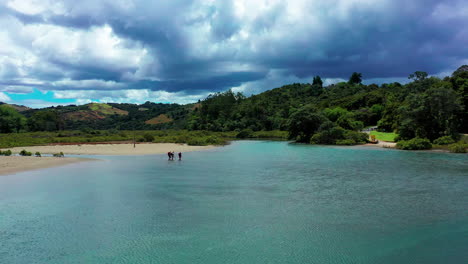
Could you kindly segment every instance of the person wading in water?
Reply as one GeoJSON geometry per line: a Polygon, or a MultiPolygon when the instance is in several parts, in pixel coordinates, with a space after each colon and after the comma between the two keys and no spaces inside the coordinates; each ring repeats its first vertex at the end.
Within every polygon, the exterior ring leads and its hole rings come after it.
{"type": "Polygon", "coordinates": [[[182,159],[182,153],[180,152],[178,153],[179,161],[182,159]]]}

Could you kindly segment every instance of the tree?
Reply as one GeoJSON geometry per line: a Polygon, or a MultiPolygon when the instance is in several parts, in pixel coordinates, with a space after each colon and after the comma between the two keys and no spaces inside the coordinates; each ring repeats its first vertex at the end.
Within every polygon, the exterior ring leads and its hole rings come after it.
{"type": "Polygon", "coordinates": [[[441,81],[422,93],[411,94],[407,97],[404,103],[399,110],[400,117],[399,130],[400,136],[404,139],[410,139],[416,137],[434,140],[442,136],[449,136],[456,137],[458,129],[460,125],[460,113],[463,109],[459,95],[452,88],[451,83],[441,81]]]}
{"type": "Polygon", "coordinates": [[[314,86],[318,86],[322,88],[323,86],[323,82],[320,76],[316,76],[313,78],[313,82],[312,85],[314,86]]]}
{"type": "Polygon", "coordinates": [[[351,76],[348,82],[350,84],[361,84],[362,82],[362,74],[360,73],[354,72],[351,76]]]}
{"type": "Polygon", "coordinates": [[[294,112],[291,116],[288,122],[288,127],[289,135],[290,139],[295,139],[299,142],[309,143],[312,136],[319,128],[322,123],[327,120],[322,114],[318,113],[315,107],[311,105],[307,105],[294,112]]]}
{"type": "Polygon", "coordinates": [[[428,73],[426,72],[421,71],[417,71],[414,73],[409,75],[408,79],[411,79],[415,81],[421,81],[426,79],[428,75],[428,73]]]}
{"type": "Polygon", "coordinates": [[[7,105],[0,105],[0,133],[5,133],[18,132],[22,129],[24,128],[26,120],[24,116],[23,116],[19,113],[13,108],[7,105]]]}
{"type": "Polygon", "coordinates": [[[49,111],[41,111],[34,113],[28,121],[28,126],[31,131],[55,131],[60,130],[63,126],[63,124],[58,115],[55,111],[47,110],[49,111]]]}
{"type": "Polygon", "coordinates": [[[462,111],[461,116],[462,122],[461,132],[468,133],[468,65],[463,65],[456,70],[452,75],[450,79],[454,89],[456,91],[460,94],[464,110],[462,111]]]}

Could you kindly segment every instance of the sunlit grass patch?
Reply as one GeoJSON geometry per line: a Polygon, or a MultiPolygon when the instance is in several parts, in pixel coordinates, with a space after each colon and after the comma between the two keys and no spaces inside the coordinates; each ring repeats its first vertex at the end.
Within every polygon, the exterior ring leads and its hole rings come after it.
{"type": "Polygon", "coordinates": [[[385,132],[371,131],[370,134],[375,136],[377,140],[392,142],[394,142],[396,137],[398,136],[398,134],[391,132],[392,133],[385,132]]]}

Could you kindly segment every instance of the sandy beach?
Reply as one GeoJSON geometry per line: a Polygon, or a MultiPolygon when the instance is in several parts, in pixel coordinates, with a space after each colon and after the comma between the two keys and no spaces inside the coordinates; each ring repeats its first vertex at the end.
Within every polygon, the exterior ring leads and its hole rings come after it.
{"type": "Polygon", "coordinates": [[[41,157],[32,157],[10,156],[0,156],[0,175],[6,175],[13,174],[18,172],[31,170],[45,168],[60,166],[73,163],[88,161],[92,161],[94,159],[78,158],[71,158],[41,157]]]}
{"type": "Polygon", "coordinates": [[[14,153],[18,153],[24,149],[33,153],[37,152],[37,151],[43,154],[51,154],[63,152],[65,155],[140,155],[163,154],[170,151],[179,152],[187,152],[204,150],[213,148],[216,146],[189,146],[185,144],[165,143],[147,143],[143,144],[136,144],[135,149],[132,144],[93,144],[71,145],[55,145],[41,146],[21,147],[11,148],[10,150],[14,153]]]}
{"type": "MultiPolygon", "coordinates": [[[[70,145],[54,145],[42,146],[20,147],[10,149],[14,154],[18,154],[23,149],[33,153],[38,152],[42,154],[51,154],[63,152],[65,156],[70,155],[141,155],[164,154],[170,151],[179,152],[183,153],[187,152],[204,150],[213,148],[216,146],[189,146],[185,144],[165,143],[147,143],[143,144],[136,144],[135,149],[133,144],[92,144],[70,145]]],[[[67,164],[92,160],[92,159],[64,157],[66,158],[46,157],[31,157],[11,156],[5,157],[0,155],[0,175],[12,174],[17,172],[52,167],[59,166],[67,164]]]]}

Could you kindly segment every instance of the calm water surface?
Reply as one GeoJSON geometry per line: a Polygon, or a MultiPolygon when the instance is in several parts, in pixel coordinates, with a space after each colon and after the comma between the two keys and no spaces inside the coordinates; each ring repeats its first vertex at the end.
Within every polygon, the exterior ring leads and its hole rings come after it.
{"type": "Polygon", "coordinates": [[[402,151],[355,147],[347,148],[295,145],[282,142],[245,141],[209,151],[184,154],[184,161],[167,161],[164,155],[133,157],[104,157],[103,161],[79,164],[0,177],[0,263],[217,263],[468,263],[468,155],[402,151]]]}

